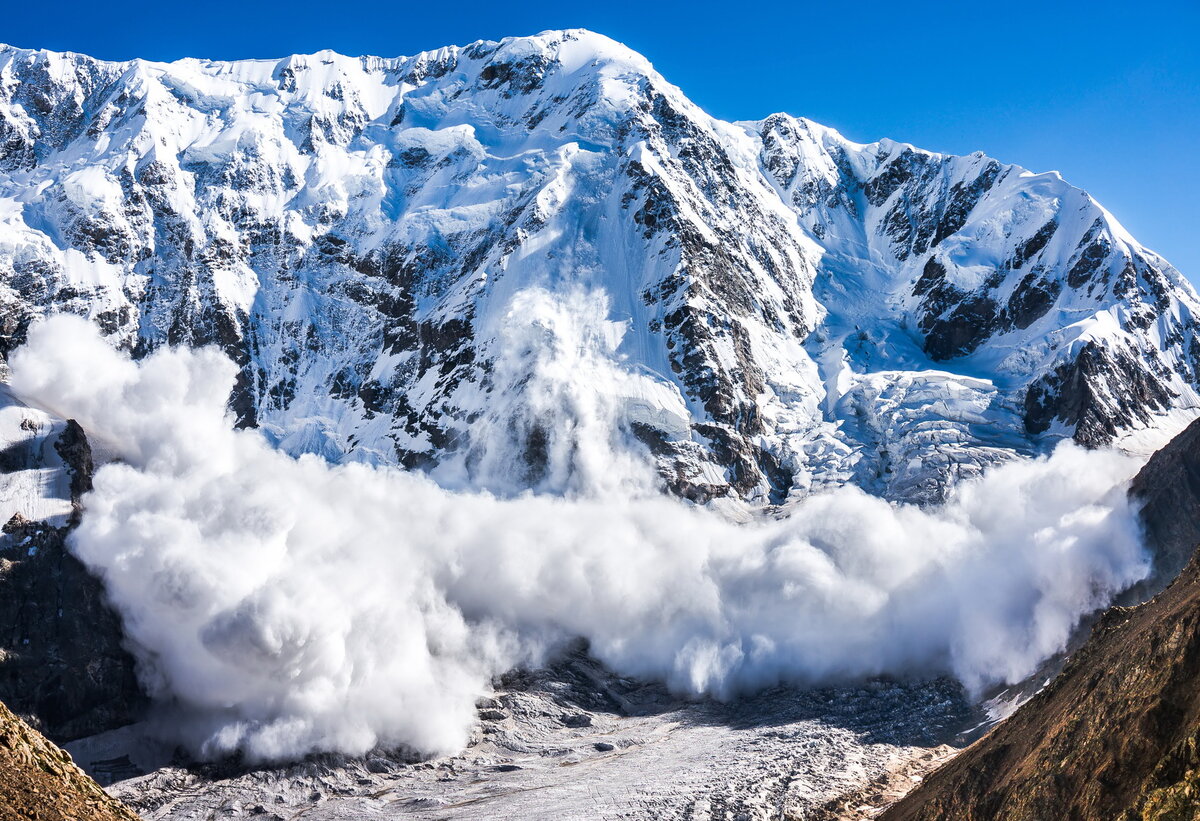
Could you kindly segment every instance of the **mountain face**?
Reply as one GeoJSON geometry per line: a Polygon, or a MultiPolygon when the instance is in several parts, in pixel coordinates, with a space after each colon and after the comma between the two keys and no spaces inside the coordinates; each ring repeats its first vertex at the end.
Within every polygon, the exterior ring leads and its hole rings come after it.
{"type": "Polygon", "coordinates": [[[132,657],[125,648],[119,618],[106,601],[102,584],[67,548],[67,536],[79,517],[81,496],[92,488],[93,454],[83,431],[75,422],[58,419],[18,403],[5,388],[0,388],[0,565],[0,700],[54,741],[62,743],[132,722],[144,707],[132,657]]]}
{"type": "Polygon", "coordinates": [[[617,447],[652,453],[662,485],[697,502],[729,499],[760,507],[846,481],[895,499],[933,501],[956,479],[1066,437],[1097,446],[1183,422],[1200,403],[1196,293],[1168,263],[1139,245],[1095,201],[1054,174],[1037,174],[978,155],[955,158],[888,141],[859,146],[827,128],[785,115],[735,125],[708,117],[638,55],[597,34],[569,31],[447,48],[397,60],[326,53],[260,61],[101,62],[84,56],[0,47],[0,352],[19,346],[30,323],[59,310],[88,315],[118,344],[140,355],[164,344],[220,345],[242,368],[231,408],[243,425],[258,425],[287,451],[402,465],[496,492],[579,492],[605,479],[576,441],[602,416],[618,434],[617,447]]]}

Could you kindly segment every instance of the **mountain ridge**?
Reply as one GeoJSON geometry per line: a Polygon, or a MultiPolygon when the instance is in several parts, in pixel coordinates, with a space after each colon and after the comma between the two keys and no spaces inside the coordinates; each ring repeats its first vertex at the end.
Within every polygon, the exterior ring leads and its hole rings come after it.
{"type": "MultiPolygon", "coordinates": [[[[776,114],[756,123],[727,123],[706,115],[639,55],[601,35],[574,30],[427,51],[410,58],[348,58],[328,52],[270,60],[107,63],[65,54],[0,49],[0,260],[3,351],[18,345],[29,322],[59,309],[90,315],[121,345],[142,354],[162,344],[218,344],[243,369],[231,406],[245,425],[259,425],[287,450],[430,469],[444,481],[499,491],[579,492],[588,482],[575,445],[530,414],[525,377],[560,365],[564,349],[586,348],[616,394],[597,407],[613,449],[651,453],[667,490],[702,503],[771,506],[847,481],[897,500],[936,501],[955,480],[1070,436],[1092,446],[1138,438],[1138,431],[1181,427],[1199,405],[1196,291],[1160,257],[1141,248],[1096,201],[1053,174],[1036,175],[977,154],[954,158],[888,140],[858,145],[811,121],[776,114]]],[[[583,429],[581,409],[558,421],[583,429]]]]}

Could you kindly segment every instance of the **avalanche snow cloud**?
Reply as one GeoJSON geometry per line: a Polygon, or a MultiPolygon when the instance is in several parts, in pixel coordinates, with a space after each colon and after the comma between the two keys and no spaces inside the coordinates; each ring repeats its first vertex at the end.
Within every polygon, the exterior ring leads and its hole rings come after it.
{"type": "MultiPolygon", "coordinates": [[[[971,688],[1028,675],[1040,660],[1062,647],[1077,620],[1148,570],[1124,488],[1137,463],[1125,456],[1062,445],[1048,458],[1012,462],[962,485],[936,510],[890,503],[850,487],[810,497],[784,519],[740,524],[653,492],[594,388],[584,403],[572,380],[624,385],[641,378],[605,352],[604,301],[519,293],[509,317],[522,390],[511,398],[557,435],[546,445],[550,464],[577,464],[561,495],[496,496],[484,490],[448,489],[419,473],[282,454],[255,430],[235,430],[226,405],[238,368],[215,349],[161,349],[137,363],[113,349],[82,319],[59,315],[36,326],[12,360],[12,386],[27,401],[78,421],[121,459],[100,468],[72,549],[105,580],[155,696],[184,710],[184,740],[208,755],[240,749],[253,759],[282,759],[321,749],[360,753],[378,744],[404,744],[430,754],[463,746],[474,718],[473,702],[492,676],[514,665],[537,662],[569,638],[584,637],[597,657],[623,674],[659,678],[683,692],[727,697],[761,685],[888,673],[950,671],[971,688]]],[[[503,462],[506,427],[483,422],[489,459],[503,462]]]]}

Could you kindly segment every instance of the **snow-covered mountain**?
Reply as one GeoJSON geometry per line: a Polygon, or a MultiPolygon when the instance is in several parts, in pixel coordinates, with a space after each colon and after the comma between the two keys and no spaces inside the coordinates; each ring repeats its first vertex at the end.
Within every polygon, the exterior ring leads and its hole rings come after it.
{"type": "Polygon", "coordinates": [[[950,157],[889,141],[859,146],[822,125],[780,114],[755,123],[728,123],[707,116],[638,55],[599,34],[571,30],[449,48],[398,59],[319,54],[258,61],[102,62],[80,55],[0,47],[0,345],[7,354],[39,317],[61,310],[88,315],[118,343],[141,354],[166,343],[219,344],[242,368],[231,406],[243,424],[260,426],[286,450],[432,469],[444,484],[567,493],[604,484],[612,456],[627,446],[652,453],[670,491],[701,502],[728,497],[762,506],[848,480],[893,498],[927,500],[989,463],[1041,450],[1064,436],[1097,445],[1178,427],[1200,407],[1198,295],[1174,268],[1138,244],[1097,202],[1053,173],[1035,174],[982,156],[950,157]]]}

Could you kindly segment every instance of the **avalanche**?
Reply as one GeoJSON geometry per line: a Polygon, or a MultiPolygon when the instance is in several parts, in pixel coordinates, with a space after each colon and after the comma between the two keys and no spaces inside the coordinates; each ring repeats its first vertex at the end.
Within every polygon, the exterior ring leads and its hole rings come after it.
{"type": "MultiPolygon", "coordinates": [[[[434,755],[462,748],[476,719],[475,702],[495,677],[518,665],[537,666],[580,637],[596,658],[620,675],[665,682],[677,693],[728,698],[782,683],[809,684],[884,675],[952,673],[975,693],[991,683],[1020,681],[1064,646],[1080,617],[1102,606],[1149,571],[1127,487],[1138,460],[1063,443],[1050,457],[1009,463],[958,485],[945,505],[927,508],[891,503],[849,486],[809,496],[784,519],[740,523],[642,487],[637,461],[617,447],[614,408],[579,390],[570,373],[578,368],[622,385],[621,368],[593,347],[605,303],[587,299],[550,308],[537,295],[518,299],[514,322],[541,364],[523,380],[528,411],[555,433],[545,446],[550,468],[580,463],[608,478],[563,495],[527,494],[507,499],[479,491],[450,492],[418,473],[285,455],[254,431],[234,430],[224,402],[237,367],[213,349],[162,349],[137,363],[112,349],[82,319],[60,315],[37,326],[12,358],[14,390],[27,401],[71,417],[121,459],[98,469],[71,551],[104,580],[152,697],[174,710],[169,735],[207,756],[242,751],[252,760],[294,759],[315,751],[362,752],[399,745],[434,755]]],[[[520,446],[502,433],[493,444],[498,463],[517,464],[520,446]]],[[[521,362],[531,353],[515,343],[507,348],[521,362]]]]}

